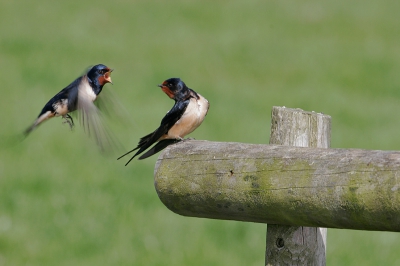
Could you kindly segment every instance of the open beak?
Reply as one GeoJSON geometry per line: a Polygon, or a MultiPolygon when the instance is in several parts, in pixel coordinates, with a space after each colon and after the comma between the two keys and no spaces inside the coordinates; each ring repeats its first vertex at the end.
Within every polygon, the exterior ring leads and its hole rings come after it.
{"type": "Polygon", "coordinates": [[[111,72],[115,69],[110,69],[109,71],[104,74],[104,79],[107,80],[105,81],[110,83],[113,84],[112,81],[111,76],[111,72]]]}

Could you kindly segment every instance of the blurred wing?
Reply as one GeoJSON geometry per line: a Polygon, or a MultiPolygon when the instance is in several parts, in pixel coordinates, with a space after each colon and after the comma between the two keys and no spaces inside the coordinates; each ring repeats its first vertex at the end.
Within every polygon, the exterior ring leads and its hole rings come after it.
{"type": "Polygon", "coordinates": [[[80,88],[78,92],[77,107],[79,120],[85,131],[89,136],[94,138],[97,144],[102,151],[109,151],[116,147],[117,143],[114,138],[110,132],[105,126],[104,120],[100,111],[94,104],[88,96],[85,90],[80,88]]]}
{"type": "Polygon", "coordinates": [[[122,104],[115,95],[115,94],[112,90],[108,89],[104,90],[104,88],[96,100],[94,104],[100,109],[103,114],[107,116],[107,118],[111,118],[112,122],[123,123],[125,128],[127,124],[134,124],[132,119],[128,112],[122,104]]]}

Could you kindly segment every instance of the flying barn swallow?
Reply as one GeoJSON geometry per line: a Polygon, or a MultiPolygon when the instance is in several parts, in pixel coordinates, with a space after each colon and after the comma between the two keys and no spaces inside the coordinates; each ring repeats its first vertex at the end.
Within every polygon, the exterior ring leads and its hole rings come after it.
{"type": "Polygon", "coordinates": [[[175,104],[162,120],[160,126],[153,132],[141,138],[136,148],[126,153],[118,158],[119,159],[138,149],[139,149],[135,154],[125,165],[126,165],[135,157],[140,154],[156,142],[159,142],[138,159],[144,159],[160,151],[169,145],[183,139],[183,137],[194,131],[203,121],[209,109],[209,101],[202,96],[186,86],[184,82],[178,78],[171,78],[158,85],[167,96],[174,100],[175,104]]]}
{"type": "Polygon", "coordinates": [[[65,119],[64,123],[68,123],[71,129],[74,125],[73,119],[68,113],[78,110],[80,111],[83,125],[88,129],[90,135],[90,128],[93,132],[99,145],[101,132],[99,121],[99,111],[93,103],[96,100],[106,83],[112,83],[111,77],[111,73],[113,70],[102,64],[98,64],[89,69],[87,73],[73,81],[73,82],[63,89],[48,101],[33,124],[24,132],[27,135],[43,122],[51,118],[59,116],[65,119]]]}

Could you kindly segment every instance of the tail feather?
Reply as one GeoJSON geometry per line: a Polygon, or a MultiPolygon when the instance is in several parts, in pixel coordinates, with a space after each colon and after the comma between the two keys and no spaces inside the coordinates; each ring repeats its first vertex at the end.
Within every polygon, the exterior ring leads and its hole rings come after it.
{"type": "Polygon", "coordinates": [[[24,131],[24,135],[26,136],[30,134],[36,127],[36,126],[39,124],[35,121],[31,126],[24,131]]]}
{"type": "Polygon", "coordinates": [[[142,152],[143,152],[143,150],[147,148],[146,145],[152,137],[153,133],[151,133],[145,136],[140,139],[138,144],[137,147],[129,151],[118,158],[116,159],[118,160],[127,155],[131,153],[136,150],[140,149],[126,164],[126,165],[135,157],[142,152]]]}
{"type": "Polygon", "coordinates": [[[50,112],[52,111],[48,111],[40,115],[30,127],[24,131],[24,135],[26,136],[30,134],[33,130],[43,122],[48,119],[54,116],[54,113],[50,112]]]}
{"type": "Polygon", "coordinates": [[[137,147],[133,149],[124,154],[117,158],[117,160],[118,160],[131,153],[136,150],[140,148],[141,147],[137,147]]]}

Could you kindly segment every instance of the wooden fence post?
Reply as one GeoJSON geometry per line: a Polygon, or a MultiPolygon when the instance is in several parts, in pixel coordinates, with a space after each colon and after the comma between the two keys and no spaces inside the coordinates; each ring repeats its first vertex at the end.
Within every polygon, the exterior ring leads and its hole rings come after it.
{"type": "MultiPolygon", "coordinates": [[[[267,233],[265,263],[267,265],[326,265],[326,243],[327,229],[314,227],[292,226],[267,224],[267,233]]],[[[304,147],[329,148],[330,144],[331,117],[327,115],[311,112],[306,112],[300,109],[293,109],[282,107],[273,107],[272,114],[270,144],[304,147]]]]}

